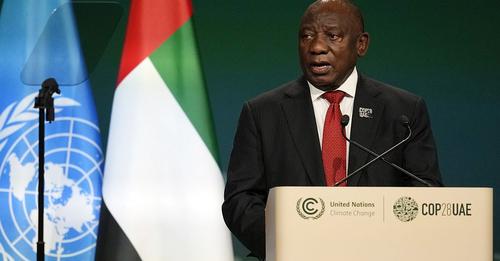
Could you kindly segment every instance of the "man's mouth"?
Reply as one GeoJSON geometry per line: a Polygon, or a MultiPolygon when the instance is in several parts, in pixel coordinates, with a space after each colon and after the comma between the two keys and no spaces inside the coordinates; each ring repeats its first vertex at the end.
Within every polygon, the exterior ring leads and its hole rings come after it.
{"type": "Polygon", "coordinates": [[[327,62],[314,62],[310,64],[310,69],[313,74],[314,74],[320,75],[328,73],[332,68],[332,65],[327,62]]]}

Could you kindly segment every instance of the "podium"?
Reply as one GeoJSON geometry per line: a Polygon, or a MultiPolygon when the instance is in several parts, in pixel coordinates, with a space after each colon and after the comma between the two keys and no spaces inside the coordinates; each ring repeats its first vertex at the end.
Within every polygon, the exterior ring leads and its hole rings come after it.
{"type": "Polygon", "coordinates": [[[433,261],[461,260],[488,261],[493,260],[493,188],[437,188],[363,187],[276,187],[270,191],[266,208],[266,261],[330,261],[334,260],[357,261],[398,260],[433,261]]]}

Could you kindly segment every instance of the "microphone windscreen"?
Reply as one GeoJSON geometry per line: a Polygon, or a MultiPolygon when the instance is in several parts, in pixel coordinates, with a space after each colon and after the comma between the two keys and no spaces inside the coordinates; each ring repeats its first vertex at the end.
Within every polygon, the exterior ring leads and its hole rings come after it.
{"type": "Polygon", "coordinates": [[[341,119],[341,125],[344,127],[348,125],[350,120],[349,116],[347,115],[343,115],[341,119]]]}
{"type": "Polygon", "coordinates": [[[401,124],[405,125],[409,125],[409,119],[406,115],[402,114],[404,115],[401,115],[400,120],[401,124]]]}

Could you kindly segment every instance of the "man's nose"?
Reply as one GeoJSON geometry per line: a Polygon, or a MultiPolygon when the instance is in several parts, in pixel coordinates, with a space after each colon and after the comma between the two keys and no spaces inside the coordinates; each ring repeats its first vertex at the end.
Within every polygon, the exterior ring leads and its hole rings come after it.
{"type": "Polygon", "coordinates": [[[319,36],[316,36],[311,43],[310,50],[311,53],[314,54],[324,54],[328,53],[328,46],[326,41],[323,37],[319,36]]]}

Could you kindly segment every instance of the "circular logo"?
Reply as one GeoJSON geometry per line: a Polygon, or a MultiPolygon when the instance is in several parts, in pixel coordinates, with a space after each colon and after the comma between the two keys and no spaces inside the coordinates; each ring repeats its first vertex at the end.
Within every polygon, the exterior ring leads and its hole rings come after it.
{"type": "Polygon", "coordinates": [[[324,201],[320,198],[317,199],[313,198],[307,198],[303,200],[303,198],[301,198],[297,201],[296,208],[297,212],[302,218],[307,219],[317,219],[321,217],[324,213],[325,209],[325,205],[324,201]]]}
{"type": "Polygon", "coordinates": [[[416,201],[410,197],[401,197],[394,203],[393,208],[393,212],[396,217],[401,221],[404,222],[408,222],[414,220],[417,216],[419,210],[418,205],[416,201]]]}
{"type": "MultiPolygon", "coordinates": [[[[95,124],[82,118],[70,117],[59,117],[46,127],[45,148],[45,162],[44,219],[45,254],[48,260],[85,259],[93,259],[98,229],[98,224],[101,200],[101,190],[103,155],[99,143],[99,129],[95,124]]],[[[0,148],[0,204],[3,208],[0,218],[0,251],[8,254],[15,260],[33,260],[35,257],[38,221],[38,125],[30,121],[12,121],[11,127],[20,122],[24,124],[16,132],[12,132],[0,148]]],[[[25,109],[23,118],[28,119],[30,110],[25,109]]],[[[4,124],[0,131],[6,130],[8,126],[4,124]]],[[[10,117],[15,117],[16,110],[13,111],[10,117]]]]}

